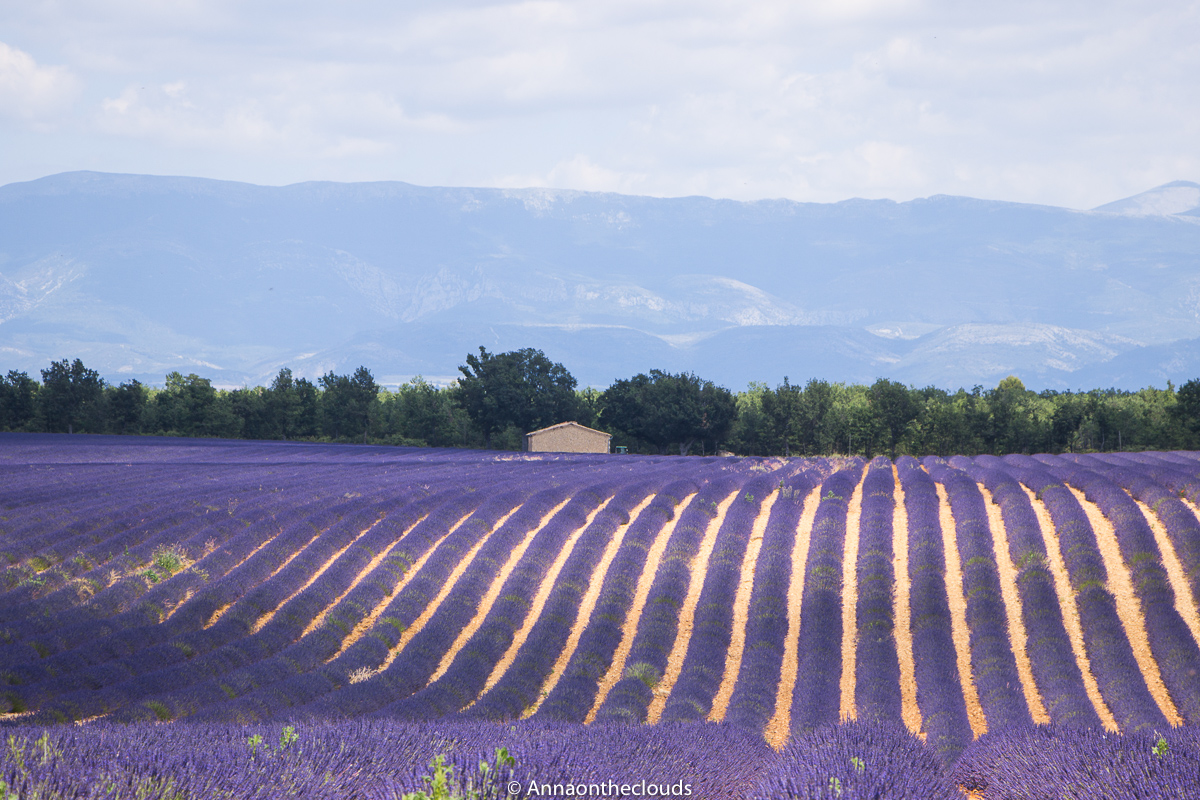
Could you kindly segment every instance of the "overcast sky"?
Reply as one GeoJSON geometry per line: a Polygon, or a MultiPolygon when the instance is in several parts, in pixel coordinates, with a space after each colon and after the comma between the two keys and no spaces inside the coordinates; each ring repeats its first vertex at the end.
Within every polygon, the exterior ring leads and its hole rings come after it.
{"type": "Polygon", "coordinates": [[[401,180],[423,185],[538,186],[644,194],[834,201],[856,196],[902,200],[942,193],[1088,208],[1177,179],[1200,181],[1200,2],[981,2],[854,0],[832,2],[676,0],[326,2],[221,0],[65,0],[0,4],[0,184],[71,170],[194,175],[274,185],[314,180],[401,180]]]}

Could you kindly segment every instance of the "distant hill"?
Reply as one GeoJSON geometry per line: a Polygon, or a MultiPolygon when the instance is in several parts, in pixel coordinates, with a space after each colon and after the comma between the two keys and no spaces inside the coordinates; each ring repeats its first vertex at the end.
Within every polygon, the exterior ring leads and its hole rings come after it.
{"type": "Polygon", "coordinates": [[[134,377],[157,384],[168,370],[194,371],[225,384],[263,383],[285,364],[311,377],[364,364],[389,383],[417,374],[449,379],[469,350],[538,347],[567,366],[585,384],[602,385],[650,368],[688,369],[737,389],[751,380],[895,380],[952,387],[990,384],[1013,372],[1032,387],[1142,386],[1189,379],[1200,360],[1200,184],[1178,182],[1090,211],[942,196],[906,202],[851,200],[833,204],[646,197],[564,191],[416,187],[402,183],[312,183],[272,187],[199,179],[76,172],[0,187],[0,369],[39,370],[52,359],[77,356],[112,380],[134,377]]]}
{"type": "Polygon", "coordinates": [[[1096,211],[1137,216],[1185,214],[1194,215],[1200,213],[1200,184],[1186,181],[1176,181],[1137,195],[1100,206],[1096,211]]]}

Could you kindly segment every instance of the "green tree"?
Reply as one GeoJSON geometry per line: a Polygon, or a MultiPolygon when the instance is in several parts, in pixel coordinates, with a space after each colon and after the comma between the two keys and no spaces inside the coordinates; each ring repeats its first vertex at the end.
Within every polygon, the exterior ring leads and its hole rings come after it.
{"type": "Polygon", "coordinates": [[[680,455],[686,455],[698,441],[714,449],[729,433],[737,413],[737,403],[731,392],[691,373],[672,374],[653,369],[649,374],[639,374],[630,379],[616,381],[602,394],[600,420],[608,429],[620,432],[658,447],[662,453],[671,445],[678,444],[680,455]]]}
{"type": "Polygon", "coordinates": [[[771,444],[773,438],[771,421],[763,411],[763,400],[774,393],[763,382],[750,382],[747,390],[736,395],[737,409],[736,418],[730,434],[730,447],[734,452],[747,455],[770,455],[776,452],[782,452],[782,448],[773,451],[771,444]]]}
{"type": "Polygon", "coordinates": [[[136,380],[122,382],[118,387],[109,387],[107,405],[107,429],[118,434],[130,434],[142,432],[143,417],[148,401],[148,393],[146,387],[136,380]]]}
{"type": "Polygon", "coordinates": [[[291,368],[281,368],[264,395],[267,416],[270,420],[270,438],[290,439],[316,436],[318,427],[318,393],[315,385],[304,378],[294,379],[291,368]]]}
{"type": "Polygon", "coordinates": [[[416,376],[398,388],[390,399],[395,408],[390,427],[406,439],[432,446],[452,446],[458,442],[460,429],[456,417],[456,410],[448,391],[440,390],[421,376],[416,376]]]}
{"type": "Polygon", "coordinates": [[[576,381],[562,364],[551,361],[542,351],[530,348],[492,355],[481,345],[478,356],[471,354],[466,357],[467,364],[459,367],[461,374],[454,391],[455,399],[483,434],[490,448],[497,434],[508,431],[522,433],[577,418],[581,409],[575,391],[576,381]]]}
{"type": "Polygon", "coordinates": [[[172,435],[232,438],[240,438],[242,421],[231,409],[228,400],[220,395],[208,379],[192,373],[185,376],[174,370],[166,376],[166,389],[154,395],[153,414],[157,429],[161,432],[172,435]]]}
{"type": "Polygon", "coordinates": [[[1175,393],[1175,403],[1172,411],[1172,415],[1182,429],[1187,440],[1187,446],[1195,446],[1200,439],[1200,379],[1192,379],[1181,385],[1175,393]]]}
{"type": "Polygon", "coordinates": [[[40,385],[26,373],[13,370],[8,372],[6,376],[0,375],[0,429],[10,431],[26,430],[34,426],[37,410],[37,396],[40,385]]]}
{"type": "Polygon", "coordinates": [[[791,384],[786,376],[784,382],[774,390],[766,390],[761,395],[760,404],[763,421],[763,454],[779,454],[791,456],[794,451],[798,454],[804,454],[805,420],[802,410],[804,391],[802,387],[791,384]]]}
{"type": "Polygon", "coordinates": [[[878,452],[884,452],[893,457],[910,423],[917,419],[921,410],[920,400],[913,392],[900,383],[880,378],[872,385],[869,392],[869,405],[874,418],[877,437],[874,448],[878,452]]]}
{"type": "Polygon", "coordinates": [[[1036,412],[1037,396],[1026,389],[1023,383],[1015,376],[1009,375],[985,395],[990,411],[991,426],[989,448],[994,453],[1026,453],[1039,451],[1046,440],[1050,438],[1048,430],[1043,434],[1036,412]]]}
{"type": "Polygon", "coordinates": [[[1094,401],[1086,395],[1078,395],[1071,393],[1055,393],[1046,395],[1053,407],[1048,429],[1049,449],[1053,452],[1073,451],[1084,449],[1080,440],[1080,431],[1084,422],[1090,415],[1090,406],[1094,405],[1094,401]]]}
{"type": "Polygon", "coordinates": [[[225,392],[222,398],[227,405],[231,414],[240,420],[240,434],[243,439],[279,439],[276,420],[266,402],[266,391],[261,387],[245,387],[225,392]]]}
{"type": "Polygon", "coordinates": [[[60,362],[53,362],[48,369],[42,370],[42,387],[37,396],[46,431],[72,433],[77,427],[81,430],[98,431],[102,424],[101,402],[103,398],[104,382],[97,371],[85,367],[79,358],[69,362],[65,358],[60,362]]]}
{"type": "Polygon", "coordinates": [[[575,421],[590,427],[595,427],[598,423],[600,391],[590,386],[575,392],[576,400],[576,412],[575,421]]]}
{"type": "Polygon", "coordinates": [[[979,394],[959,389],[953,396],[941,389],[929,387],[916,392],[923,402],[917,418],[908,426],[900,447],[902,451],[916,455],[973,455],[984,452],[983,434],[986,430],[988,417],[979,394]]]}
{"type": "Polygon", "coordinates": [[[365,443],[369,435],[373,409],[378,402],[379,389],[369,369],[360,365],[352,376],[336,375],[331,371],[318,380],[323,390],[320,401],[320,406],[323,432],[335,439],[343,437],[354,438],[362,437],[365,443]]]}

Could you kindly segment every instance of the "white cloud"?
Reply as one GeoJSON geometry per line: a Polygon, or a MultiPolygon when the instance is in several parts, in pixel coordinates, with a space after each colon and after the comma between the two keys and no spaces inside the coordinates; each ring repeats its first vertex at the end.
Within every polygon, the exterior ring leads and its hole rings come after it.
{"type": "Polygon", "coordinates": [[[584,154],[577,154],[572,158],[557,162],[545,175],[508,175],[500,178],[494,183],[511,187],[527,187],[569,189],[584,191],[611,192],[627,194],[637,194],[642,191],[646,180],[646,174],[635,172],[625,172],[598,165],[584,154]]]}
{"type": "MultiPolygon", "coordinates": [[[[549,186],[673,195],[699,193],[748,199],[773,195],[812,200],[951,193],[1089,207],[1175,179],[1200,179],[1200,83],[1200,5],[1194,0],[1169,0],[1148,9],[1107,0],[987,5],[932,0],[760,1],[727,0],[421,0],[400,5],[369,0],[346,7],[302,2],[171,4],[148,0],[78,1],[69,12],[54,4],[17,16],[0,10],[0,27],[17,31],[25,47],[71,67],[41,68],[19,50],[29,64],[0,73],[38,76],[60,88],[40,96],[66,98],[74,70],[92,87],[74,124],[74,148],[48,142],[62,152],[94,151],[89,168],[190,173],[277,183],[318,178],[349,180],[390,178],[428,184],[549,186]]],[[[53,161],[48,151],[31,161],[53,161]]]]}
{"type": "Polygon", "coordinates": [[[30,54],[0,42],[0,116],[26,123],[43,123],[55,118],[68,108],[79,92],[79,83],[70,70],[62,66],[40,66],[30,54]]]}

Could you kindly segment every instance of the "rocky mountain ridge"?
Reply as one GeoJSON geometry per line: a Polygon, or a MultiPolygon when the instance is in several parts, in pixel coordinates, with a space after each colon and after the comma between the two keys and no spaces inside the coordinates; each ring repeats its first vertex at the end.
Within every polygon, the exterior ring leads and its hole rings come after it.
{"type": "Polygon", "coordinates": [[[264,383],[283,365],[309,377],[366,364],[387,383],[418,374],[449,380],[469,350],[534,346],[567,365],[583,384],[599,385],[652,368],[688,369],[737,389],[751,381],[870,380],[880,377],[950,388],[990,385],[1011,372],[1037,388],[1137,387],[1189,379],[1200,360],[1200,185],[1181,181],[1088,211],[942,196],[904,202],[856,199],[833,204],[642,197],[568,191],[415,187],[404,183],[312,183],[272,187],[198,179],[79,172],[0,187],[0,368],[34,373],[54,358],[79,357],[113,381],[131,377],[158,384],[167,370],[195,371],[225,385],[264,383]]]}

